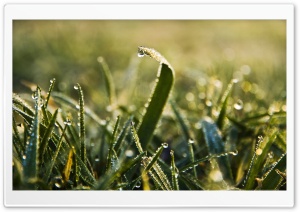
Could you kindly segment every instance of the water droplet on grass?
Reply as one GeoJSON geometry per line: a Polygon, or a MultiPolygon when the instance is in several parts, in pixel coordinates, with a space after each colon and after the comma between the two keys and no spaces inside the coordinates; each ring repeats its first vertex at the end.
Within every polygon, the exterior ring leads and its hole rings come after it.
{"type": "Polygon", "coordinates": [[[168,143],[164,143],[161,145],[165,148],[168,148],[168,143]]]}
{"type": "Polygon", "coordinates": [[[140,188],[141,186],[141,181],[137,181],[137,182],[135,186],[136,188],[140,188]]]}
{"type": "Polygon", "coordinates": [[[33,92],[31,97],[33,98],[31,99],[37,99],[38,98],[35,90],[34,92],[33,92]]]}
{"type": "Polygon", "coordinates": [[[234,104],[234,108],[237,110],[239,110],[243,109],[243,101],[239,99],[240,100],[236,100],[238,101],[234,104]]]}
{"type": "Polygon", "coordinates": [[[24,155],[21,157],[25,160],[26,159],[26,155],[24,155]]]}
{"type": "Polygon", "coordinates": [[[193,139],[189,139],[188,143],[189,141],[189,144],[193,144],[194,142],[194,140],[193,139]]]}
{"type": "Polygon", "coordinates": [[[79,89],[79,87],[76,83],[76,85],[74,85],[74,89],[77,90],[79,89]]]}
{"type": "Polygon", "coordinates": [[[134,155],[134,151],[130,149],[129,149],[125,151],[125,155],[128,157],[132,157],[134,155]]]}
{"type": "Polygon", "coordinates": [[[78,105],[74,106],[77,108],[75,109],[80,109],[80,106],[78,105]]]}
{"type": "Polygon", "coordinates": [[[262,149],[259,148],[255,151],[256,155],[261,155],[262,153],[262,149]]]}
{"type": "Polygon", "coordinates": [[[54,78],[50,80],[50,82],[51,84],[55,82],[57,80],[54,78]]]}
{"type": "Polygon", "coordinates": [[[137,56],[140,57],[144,57],[145,56],[144,52],[140,50],[139,52],[138,50],[137,56]]]}

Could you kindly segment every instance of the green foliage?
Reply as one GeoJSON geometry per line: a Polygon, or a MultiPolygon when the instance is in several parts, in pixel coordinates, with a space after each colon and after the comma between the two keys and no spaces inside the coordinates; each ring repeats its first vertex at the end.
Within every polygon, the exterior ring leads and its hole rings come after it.
{"type": "MultiPolygon", "coordinates": [[[[282,108],[281,103],[264,102],[260,105],[271,104],[263,111],[252,110],[245,112],[239,96],[241,87],[245,86],[242,81],[231,80],[225,90],[217,91],[215,76],[203,76],[204,83],[195,89],[200,97],[196,98],[192,92],[188,92],[185,99],[176,90],[174,70],[167,60],[155,50],[147,47],[139,47],[138,56],[148,55],[160,63],[155,83],[146,107],[131,109],[136,100],[132,98],[127,105],[117,105],[118,96],[113,81],[113,76],[104,60],[98,61],[103,65],[105,87],[110,107],[109,113],[99,113],[91,109],[94,105],[86,106],[84,100],[85,88],[76,83],[74,87],[79,97],[78,102],[70,96],[57,91],[52,78],[47,94],[37,86],[31,99],[28,94],[13,95],[13,188],[19,190],[175,190],[284,190],[286,183],[286,111],[282,109],[274,111],[274,108],[282,108]]],[[[252,108],[260,100],[254,96],[252,108]]]]}

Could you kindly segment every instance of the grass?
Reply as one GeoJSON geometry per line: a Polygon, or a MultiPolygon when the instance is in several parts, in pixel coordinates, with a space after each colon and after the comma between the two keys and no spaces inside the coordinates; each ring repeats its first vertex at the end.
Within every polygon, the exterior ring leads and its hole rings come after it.
{"type": "MultiPolygon", "coordinates": [[[[94,57],[96,74],[91,74],[95,79],[89,83],[81,77],[85,74],[78,75],[78,81],[71,85],[72,91],[64,87],[68,81],[67,77],[49,78],[50,84],[44,82],[44,78],[38,83],[23,81],[34,92],[17,92],[18,86],[14,86],[13,105],[13,189],[18,190],[286,190],[286,129],[285,90],[280,90],[285,84],[281,78],[271,76],[281,76],[282,72],[274,73],[283,66],[284,61],[275,67],[272,75],[268,75],[268,57],[264,58],[266,65],[259,62],[240,66],[239,71],[233,71],[240,62],[229,60],[216,61],[210,72],[195,70],[174,60],[177,54],[168,52],[166,58],[154,49],[139,46],[135,59],[131,59],[128,70],[120,78],[120,73],[112,71],[118,64],[112,63],[111,57],[94,57]],[[266,68],[263,78],[269,79],[260,84],[261,78],[254,69],[266,68]],[[272,93],[267,93],[270,85],[276,85],[272,93]],[[140,66],[144,70],[140,73],[136,71],[140,66]],[[101,84],[95,89],[95,81],[101,84]],[[99,72],[103,79],[97,80],[99,72]],[[122,83],[124,87],[120,89],[122,83]]],[[[194,61],[192,56],[181,57],[181,62],[194,61]]],[[[16,34],[21,32],[20,22],[15,22],[16,34]]],[[[22,52],[16,52],[14,61],[23,62],[17,58],[22,52]]],[[[222,27],[215,22],[216,28],[222,27]]],[[[225,39],[231,36],[224,34],[225,39]]],[[[248,36],[241,33],[242,38],[248,36]]],[[[228,49],[227,58],[231,54],[228,49]]],[[[189,45],[187,40],[183,45],[189,45]]],[[[16,50],[21,45],[16,44],[16,50]]],[[[20,78],[19,72],[14,72],[20,78]]],[[[275,43],[282,38],[277,38],[275,43]]]]}

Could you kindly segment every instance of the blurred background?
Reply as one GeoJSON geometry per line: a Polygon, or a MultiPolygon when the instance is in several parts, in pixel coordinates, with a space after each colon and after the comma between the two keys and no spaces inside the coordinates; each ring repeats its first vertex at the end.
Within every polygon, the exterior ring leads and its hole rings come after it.
{"type": "Polygon", "coordinates": [[[62,92],[77,100],[78,96],[73,87],[76,83],[80,83],[84,93],[86,104],[99,114],[105,116],[109,102],[105,88],[102,67],[97,61],[97,57],[103,57],[111,70],[116,89],[118,103],[129,108],[138,108],[145,104],[154,84],[159,64],[154,60],[147,57],[141,58],[137,57],[138,46],[144,46],[154,48],[162,54],[174,68],[176,74],[172,97],[180,107],[201,115],[204,108],[216,104],[232,78],[240,80],[229,103],[233,105],[237,103],[247,112],[263,110],[285,110],[286,90],[286,21],[274,20],[269,21],[249,20],[192,20],[188,21],[172,20],[168,21],[156,20],[129,20],[81,21],[77,20],[67,21],[30,21],[16,20],[13,24],[13,92],[20,93],[31,93],[30,86],[38,84],[43,90],[47,91],[52,78],[56,79],[55,91],[62,92]]]}

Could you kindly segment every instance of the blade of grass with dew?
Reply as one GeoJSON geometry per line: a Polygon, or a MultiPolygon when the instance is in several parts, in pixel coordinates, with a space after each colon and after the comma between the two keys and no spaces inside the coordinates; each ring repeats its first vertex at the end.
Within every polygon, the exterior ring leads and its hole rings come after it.
{"type": "Polygon", "coordinates": [[[50,80],[50,85],[47,95],[45,103],[45,108],[47,108],[48,104],[51,94],[52,91],[54,87],[54,85],[56,81],[56,79],[54,78],[50,80]]]}
{"type": "Polygon", "coordinates": [[[234,79],[228,84],[228,86],[223,95],[221,101],[221,107],[218,118],[216,122],[217,125],[220,130],[224,129],[223,128],[226,116],[226,111],[228,98],[232,90],[234,84],[238,82],[236,81],[238,80],[234,79]]]}
{"type": "Polygon", "coordinates": [[[97,184],[95,188],[95,189],[100,190],[104,190],[108,189],[112,182],[113,183],[116,179],[116,178],[120,177],[137,164],[141,162],[142,158],[143,157],[145,156],[145,152],[143,152],[133,159],[131,159],[127,162],[121,164],[123,165],[121,166],[115,171],[111,171],[101,178],[100,179],[97,184]]]}
{"type": "Polygon", "coordinates": [[[180,178],[183,179],[184,182],[188,184],[187,185],[189,188],[190,186],[192,190],[205,190],[204,187],[204,185],[201,185],[200,181],[192,175],[187,173],[182,173],[181,175],[180,173],[180,178]]]}
{"type": "Polygon", "coordinates": [[[34,115],[34,111],[35,111],[31,106],[26,103],[26,101],[24,101],[21,97],[14,93],[13,96],[13,104],[19,105],[23,107],[23,111],[25,109],[29,116],[33,116],[34,115]]]}
{"type": "Polygon", "coordinates": [[[97,60],[102,67],[104,75],[104,80],[106,88],[108,95],[110,105],[112,106],[116,105],[116,96],[115,87],[113,81],[112,75],[110,70],[104,58],[102,57],[98,57],[97,60]]]}
{"type": "Polygon", "coordinates": [[[151,169],[158,159],[162,152],[164,148],[162,145],[161,147],[159,147],[155,153],[150,159],[148,165],[147,163],[144,169],[143,172],[146,173],[151,169]]]}
{"type": "Polygon", "coordinates": [[[58,145],[52,158],[51,161],[49,168],[48,168],[44,177],[44,181],[47,182],[48,182],[49,179],[52,172],[54,166],[57,160],[56,160],[57,158],[62,145],[63,139],[67,126],[67,124],[64,128],[62,133],[60,137],[58,145]]]}
{"type": "Polygon", "coordinates": [[[23,142],[21,140],[20,135],[18,130],[16,121],[14,117],[13,118],[13,126],[14,138],[13,142],[14,140],[14,145],[16,148],[20,157],[20,159],[22,158],[22,154],[20,153],[25,152],[25,146],[23,142]]]}
{"type": "Polygon", "coordinates": [[[288,154],[284,153],[279,159],[272,167],[272,168],[266,175],[263,179],[262,184],[261,190],[272,190],[276,189],[277,185],[281,182],[282,178],[276,171],[277,170],[284,172],[286,169],[286,155],[288,154]]]}
{"type": "Polygon", "coordinates": [[[160,62],[160,66],[158,70],[156,84],[149,99],[147,104],[146,111],[143,116],[142,120],[138,128],[138,136],[141,142],[142,147],[146,149],[152,137],[157,124],[160,117],[162,113],[167,100],[169,96],[174,83],[174,73],[173,69],[166,59],[159,53],[155,50],[150,48],[144,47],[138,47],[138,56],[142,57],[142,56],[146,55],[151,57],[160,62]]]}
{"type": "Polygon", "coordinates": [[[40,153],[39,151],[41,161],[43,164],[44,156],[45,152],[48,145],[49,140],[50,138],[55,125],[58,112],[58,110],[56,110],[53,115],[48,126],[47,127],[46,132],[45,132],[41,141],[40,150],[39,149],[40,153]]]}
{"type": "MultiPolygon", "coordinates": [[[[35,106],[35,111],[34,118],[31,125],[31,129],[29,142],[27,146],[26,145],[25,155],[23,158],[23,172],[25,180],[26,181],[28,181],[32,179],[37,179],[39,171],[39,166],[40,162],[39,158],[40,136],[39,131],[40,133],[39,127],[40,129],[40,122],[41,116],[40,118],[41,98],[41,92],[39,87],[38,86],[34,94],[35,106]]],[[[34,189],[35,185],[33,188],[34,189]]]]}
{"type": "Polygon", "coordinates": [[[174,151],[172,149],[170,153],[171,157],[171,168],[170,166],[172,178],[172,186],[173,190],[179,190],[178,178],[179,172],[179,171],[176,166],[175,163],[174,151]]]}
{"type": "MultiPolygon", "coordinates": [[[[221,136],[221,132],[219,130],[217,126],[211,118],[207,117],[205,117],[201,122],[204,135],[207,147],[210,154],[215,155],[221,154],[225,152],[225,146],[221,136]]],[[[216,159],[218,163],[220,171],[222,172],[223,179],[228,183],[232,185],[233,183],[233,179],[232,172],[228,157],[229,156],[225,155],[217,158],[216,159]]]]}
{"type": "Polygon", "coordinates": [[[245,179],[244,188],[245,190],[249,190],[254,189],[256,179],[260,170],[262,170],[264,161],[268,153],[270,148],[277,136],[278,131],[276,129],[272,129],[267,132],[265,137],[262,140],[260,139],[253,155],[248,172],[245,179]]]}
{"type": "Polygon", "coordinates": [[[85,128],[84,111],[84,99],[83,92],[81,87],[78,82],[74,87],[74,89],[78,91],[79,99],[79,124],[80,122],[79,130],[80,148],[80,155],[81,159],[85,165],[86,163],[87,165],[86,147],[85,128]]]}
{"type": "Polygon", "coordinates": [[[108,154],[107,158],[106,171],[107,173],[111,168],[112,158],[115,151],[114,148],[114,144],[116,135],[119,125],[120,120],[120,116],[118,116],[117,119],[113,132],[113,135],[111,141],[110,139],[108,154]]]}
{"type": "Polygon", "coordinates": [[[135,123],[131,122],[131,131],[133,139],[140,154],[143,152],[144,152],[142,146],[138,135],[134,126],[134,124],[135,123]]]}
{"type": "Polygon", "coordinates": [[[116,140],[115,145],[114,143],[114,148],[117,154],[119,151],[121,146],[123,141],[124,141],[125,137],[127,134],[129,125],[130,125],[132,121],[132,117],[130,117],[124,125],[119,135],[116,140]]]}

